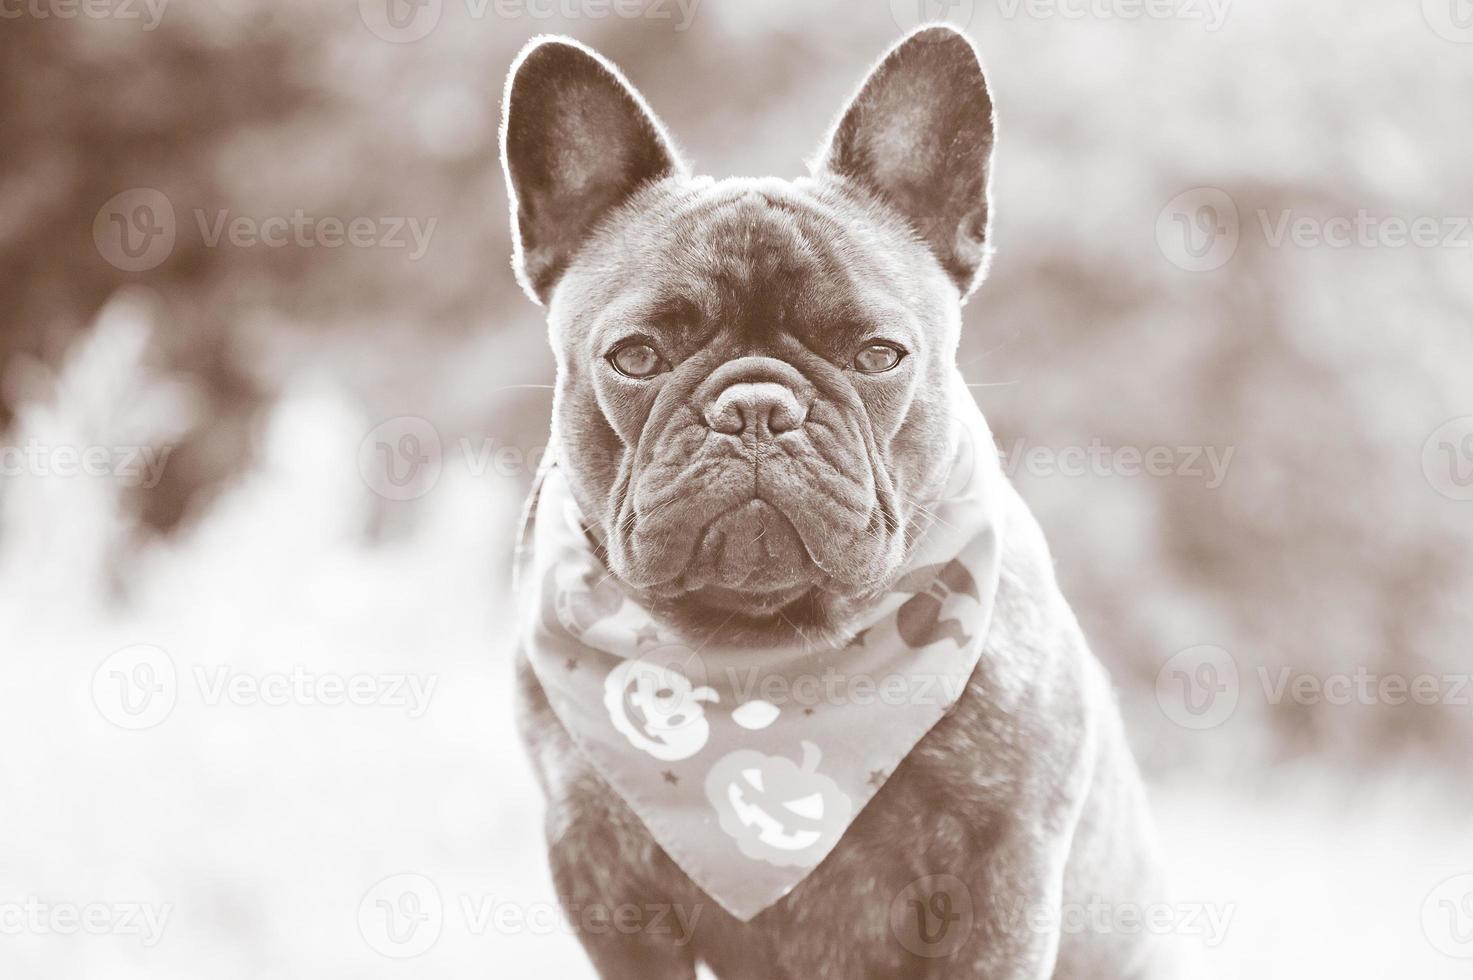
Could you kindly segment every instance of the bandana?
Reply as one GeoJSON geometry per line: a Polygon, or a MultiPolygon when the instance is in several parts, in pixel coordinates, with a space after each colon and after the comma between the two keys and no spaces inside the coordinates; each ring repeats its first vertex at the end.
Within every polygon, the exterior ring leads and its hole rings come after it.
{"type": "Polygon", "coordinates": [[[754,648],[686,645],[624,592],[598,556],[585,522],[556,463],[545,465],[528,504],[518,557],[520,633],[532,667],[557,717],[586,758],[641,819],[657,842],[694,882],[736,918],[746,922],[792,890],[821,862],[898,765],[962,695],[984,646],[998,578],[1000,549],[994,511],[998,473],[991,435],[970,396],[958,399],[956,453],[945,493],[924,507],[934,518],[921,534],[897,583],[867,610],[848,644],[754,648]]]}

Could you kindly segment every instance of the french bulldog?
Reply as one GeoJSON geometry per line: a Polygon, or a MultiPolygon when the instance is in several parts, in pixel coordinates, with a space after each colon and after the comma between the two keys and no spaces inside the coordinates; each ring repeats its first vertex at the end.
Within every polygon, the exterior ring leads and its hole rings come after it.
{"type": "MultiPolygon", "coordinates": [[[[767,645],[800,636],[842,648],[865,606],[893,585],[948,473],[962,305],[984,277],[991,248],[990,174],[995,135],[993,105],[980,59],[966,36],[934,25],[910,34],[883,57],[842,113],[807,176],[795,180],[694,177],[642,98],[609,61],[569,38],[538,37],[515,60],[504,92],[502,152],[512,211],[513,268],[528,296],[545,307],[556,366],[551,451],[596,538],[607,573],[601,586],[634,598],[690,644],[767,645]]],[[[694,885],[576,747],[523,654],[519,659],[519,725],[546,798],[546,831],[555,888],[571,915],[592,908],[685,909],[688,929],[579,929],[580,940],[604,980],[690,980],[701,963],[723,980],[897,978],[1182,978],[1189,974],[1159,938],[1140,928],[1071,927],[1070,909],[1145,910],[1164,901],[1163,871],[1142,786],[1109,685],[1058,588],[1046,542],[1022,500],[1004,479],[998,513],[1004,545],[992,619],[980,660],[956,705],[915,746],[811,875],[747,923],[728,914],[694,885]]]]}

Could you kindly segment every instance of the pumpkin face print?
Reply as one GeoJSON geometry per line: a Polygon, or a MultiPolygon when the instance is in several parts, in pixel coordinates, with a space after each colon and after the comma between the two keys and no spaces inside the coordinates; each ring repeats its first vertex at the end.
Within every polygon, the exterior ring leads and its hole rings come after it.
{"type": "Polygon", "coordinates": [[[805,867],[817,864],[843,832],[853,811],[852,803],[829,776],[816,771],[822,755],[816,745],[805,740],[801,765],[783,756],[768,756],[753,750],[740,750],[727,754],[714,765],[706,777],[706,796],[718,814],[722,830],[734,839],[744,856],[779,866],[805,867]]]}
{"type": "Polygon", "coordinates": [[[632,659],[625,661],[609,673],[605,681],[604,704],[613,725],[635,747],[662,761],[676,761],[690,758],[702,749],[710,736],[709,723],[705,716],[702,702],[718,702],[720,696],[709,687],[694,687],[685,675],[673,669],[646,660],[632,659]]]}
{"type": "Polygon", "coordinates": [[[897,629],[904,642],[914,650],[949,639],[955,642],[959,648],[966,648],[972,640],[960,619],[943,617],[947,600],[959,594],[979,601],[979,593],[975,580],[964,564],[955,559],[943,565],[933,565],[920,568],[902,578],[895,588],[897,592],[916,593],[897,610],[897,629]]]}

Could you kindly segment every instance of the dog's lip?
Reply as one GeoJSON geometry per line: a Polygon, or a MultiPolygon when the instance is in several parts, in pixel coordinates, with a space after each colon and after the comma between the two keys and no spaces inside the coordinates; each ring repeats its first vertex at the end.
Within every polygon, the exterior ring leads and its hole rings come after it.
{"type": "Polygon", "coordinates": [[[786,587],[764,591],[735,589],[717,585],[704,585],[683,592],[679,597],[698,601],[703,605],[726,612],[747,613],[757,615],[774,613],[790,605],[812,592],[817,586],[812,582],[803,582],[786,587]]]}
{"type": "Polygon", "coordinates": [[[695,537],[695,545],[686,561],[676,574],[645,586],[645,590],[662,598],[672,599],[696,593],[705,593],[734,599],[745,598],[766,605],[776,596],[792,595],[782,605],[814,588],[826,585],[830,577],[816,560],[799,534],[795,534],[795,538],[803,553],[807,568],[812,574],[802,576],[799,580],[766,588],[725,585],[705,581],[703,577],[691,575],[698,569],[704,540],[708,531],[727,517],[755,503],[761,503],[772,509],[783,519],[793,523],[785,511],[759,494],[743,500],[730,506],[701,526],[695,537]]]}

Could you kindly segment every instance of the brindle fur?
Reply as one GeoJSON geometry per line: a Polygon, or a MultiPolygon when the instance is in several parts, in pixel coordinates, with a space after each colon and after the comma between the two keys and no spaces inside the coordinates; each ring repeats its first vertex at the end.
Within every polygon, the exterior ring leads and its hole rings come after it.
{"type": "MultiPolygon", "coordinates": [[[[798,181],[689,178],[657,123],[609,64],[569,41],[542,41],[524,53],[509,85],[504,142],[520,274],[532,297],[546,303],[558,370],[552,435],[578,504],[607,541],[611,575],[690,643],[760,643],[797,633],[814,642],[843,640],[853,614],[896,577],[945,475],[961,304],[986,267],[991,104],[969,41],[935,27],[911,37],[886,58],[843,118],[815,175],[798,181]],[[732,364],[752,365],[809,401],[811,431],[800,439],[711,443],[699,413],[732,364]],[[731,599],[719,569],[705,568],[704,526],[757,492],[792,524],[767,552],[730,559],[800,588],[731,599]],[[605,376],[604,352],[634,324],[676,353],[675,370],[645,388],[605,376]],[[873,381],[846,372],[842,353],[878,326],[904,335],[911,352],[903,373],[873,381]]],[[[556,889],[570,909],[666,904],[700,912],[689,943],[671,931],[582,930],[579,935],[603,980],[688,980],[702,961],[724,980],[847,980],[900,977],[1178,980],[1185,976],[1148,937],[1030,927],[1029,909],[1095,901],[1141,907],[1164,899],[1149,814],[1109,686],[1057,587],[1047,546],[1026,506],[999,474],[1003,572],[985,651],[963,697],[895,771],[824,862],[791,893],[746,924],[734,919],[692,884],[579,752],[551,710],[524,656],[519,661],[521,730],[547,800],[546,828],[556,889]],[[944,959],[909,952],[891,927],[891,904],[914,880],[943,873],[964,881],[976,914],[964,944],[944,959]]]]}

